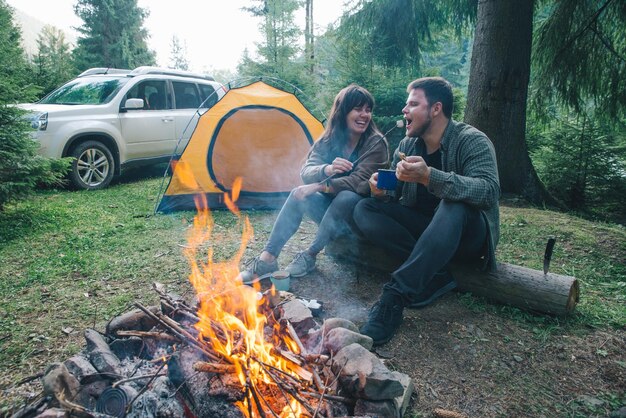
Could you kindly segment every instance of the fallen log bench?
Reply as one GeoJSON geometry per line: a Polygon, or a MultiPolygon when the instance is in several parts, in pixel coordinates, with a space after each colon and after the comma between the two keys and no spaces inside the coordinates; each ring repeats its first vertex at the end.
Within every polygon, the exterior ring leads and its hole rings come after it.
{"type": "MultiPolygon", "coordinates": [[[[498,263],[497,270],[490,272],[483,271],[473,266],[467,265],[452,265],[451,270],[458,286],[457,291],[466,292],[495,302],[534,312],[545,313],[557,316],[565,316],[573,312],[579,299],[579,286],[578,281],[575,277],[536,270],[507,263],[498,263]]],[[[349,261],[366,268],[388,273],[398,268],[402,261],[387,256],[384,252],[370,244],[359,240],[339,239],[326,246],[325,253],[329,256],[349,261]]]]}

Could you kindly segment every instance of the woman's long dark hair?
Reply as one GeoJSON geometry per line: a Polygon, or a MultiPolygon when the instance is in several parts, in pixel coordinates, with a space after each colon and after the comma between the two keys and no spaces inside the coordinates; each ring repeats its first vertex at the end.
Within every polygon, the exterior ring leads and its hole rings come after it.
{"type": "MultiPolygon", "coordinates": [[[[373,110],[375,105],[375,100],[369,91],[362,87],[355,84],[350,84],[339,92],[335,98],[325,130],[320,139],[337,150],[341,150],[348,140],[348,130],[346,122],[346,115],[356,107],[366,105],[373,110]]],[[[375,134],[382,135],[375,124],[373,120],[371,120],[366,131],[362,134],[362,138],[368,138],[375,134]]]]}

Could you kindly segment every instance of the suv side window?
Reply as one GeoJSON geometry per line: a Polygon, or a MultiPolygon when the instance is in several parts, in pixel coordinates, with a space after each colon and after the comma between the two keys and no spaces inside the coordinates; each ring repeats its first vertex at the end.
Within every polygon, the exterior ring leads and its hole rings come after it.
{"type": "Polygon", "coordinates": [[[218,100],[218,96],[213,86],[205,84],[199,84],[201,94],[202,108],[211,108],[218,100]]]}
{"type": "Polygon", "coordinates": [[[127,94],[126,99],[133,98],[140,98],[144,100],[144,110],[161,110],[168,109],[166,82],[162,80],[146,80],[136,84],[136,85],[131,88],[127,94]]]}
{"type": "Polygon", "coordinates": [[[172,82],[174,92],[176,107],[176,109],[197,109],[201,103],[197,88],[195,83],[190,83],[175,81],[172,82]]]}

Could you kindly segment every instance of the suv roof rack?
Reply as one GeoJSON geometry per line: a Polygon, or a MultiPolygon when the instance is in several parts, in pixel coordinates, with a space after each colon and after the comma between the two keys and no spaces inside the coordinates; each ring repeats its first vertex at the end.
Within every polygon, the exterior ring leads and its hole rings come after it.
{"type": "Polygon", "coordinates": [[[101,67],[91,68],[81,73],[76,77],[82,77],[91,75],[110,74],[129,74],[132,70],[125,69],[121,69],[101,67]]]}
{"type": "Polygon", "coordinates": [[[142,66],[136,68],[130,72],[129,76],[135,76],[149,74],[170,75],[175,76],[204,79],[211,81],[216,81],[213,77],[205,74],[195,73],[181,70],[164,68],[147,66],[142,66]]]}

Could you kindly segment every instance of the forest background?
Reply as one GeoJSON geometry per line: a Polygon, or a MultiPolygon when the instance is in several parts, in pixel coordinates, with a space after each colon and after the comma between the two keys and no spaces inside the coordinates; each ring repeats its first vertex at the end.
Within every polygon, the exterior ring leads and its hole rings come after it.
{"type": "MultiPolygon", "coordinates": [[[[301,90],[304,102],[326,113],[337,90],[354,81],[370,90],[377,100],[374,119],[384,132],[400,118],[408,82],[420,76],[441,75],[453,83],[456,97],[454,118],[474,125],[489,135],[496,148],[503,192],[521,196],[532,202],[569,210],[586,217],[622,223],[626,222],[626,61],[626,3],[615,0],[543,0],[519,2],[452,0],[433,2],[426,0],[354,0],[346,3],[344,14],[322,34],[314,34],[313,9],[315,0],[251,0],[245,11],[258,18],[263,39],[254,52],[245,51],[235,73],[221,72],[212,75],[225,84],[239,77],[270,76],[289,82],[301,90]],[[299,10],[304,9],[304,22],[295,20],[299,10]]],[[[20,43],[20,29],[14,23],[10,6],[0,0],[0,97],[3,137],[25,138],[26,128],[15,115],[17,110],[5,105],[38,99],[90,67],[132,68],[155,64],[155,53],[150,49],[149,34],[142,24],[150,11],[139,7],[136,0],[76,0],[75,13],[83,21],[75,47],[69,44],[61,30],[47,25],[38,36],[38,52],[27,58],[20,43]]],[[[59,182],[64,164],[35,157],[36,149],[23,141],[8,151],[22,164],[2,162],[0,172],[5,185],[0,188],[0,205],[24,196],[41,184],[59,182]],[[18,175],[32,179],[28,184],[8,180],[18,175]]],[[[174,35],[171,43],[170,68],[188,69],[184,44],[174,35]]],[[[401,139],[403,133],[397,130],[388,137],[393,146],[401,139]]]]}

